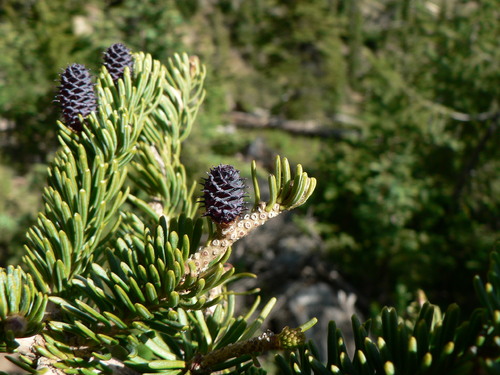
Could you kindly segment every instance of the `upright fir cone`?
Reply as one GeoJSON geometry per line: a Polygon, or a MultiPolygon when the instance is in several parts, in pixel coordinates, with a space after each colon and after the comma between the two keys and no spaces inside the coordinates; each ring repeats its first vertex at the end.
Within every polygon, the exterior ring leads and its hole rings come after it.
{"type": "Polygon", "coordinates": [[[128,66],[132,74],[133,68],[133,59],[130,51],[123,43],[117,43],[110,46],[105,52],[103,57],[104,63],[114,82],[123,77],[125,67],[128,66]]]}
{"type": "Polygon", "coordinates": [[[95,87],[91,80],[91,75],[84,65],[78,64],[72,64],[66,68],[64,72],[60,75],[60,81],[59,92],[55,99],[60,103],[65,125],[78,133],[83,129],[83,125],[77,116],[80,114],[85,118],[92,112],[97,111],[97,102],[93,87],[95,87]]]}
{"type": "Polygon", "coordinates": [[[246,208],[244,198],[246,197],[244,181],[240,176],[239,171],[230,165],[224,165],[222,164],[211,169],[206,179],[202,190],[204,194],[202,201],[206,210],[204,216],[209,216],[214,222],[222,225],[226,225],[234,221],[246,208]]]}

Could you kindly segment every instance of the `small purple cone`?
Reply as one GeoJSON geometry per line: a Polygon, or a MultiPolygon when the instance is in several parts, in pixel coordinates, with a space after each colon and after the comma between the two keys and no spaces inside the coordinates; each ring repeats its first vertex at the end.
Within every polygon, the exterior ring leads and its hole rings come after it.
{"type": "Polygon", "coordinates": [[[72,64],[66,68],[64,72],[60,75],[60,81],[59,92],[56,99],[60,104],[65,125],[78,133],[83,129],[83,125],[77,116],[80,114],[85,118],[92,112],[97,111],[97,102],[93,87],[95,87],[91,80],[91,75],[84,65],[78,64],[72,64]]]}
{"type": "Polygon", "coordinates": [[[239,217],[242,212],[246,210],[244,199],[247,196],[245,191],[246,187],[243,183],[244,179],[240,177],[239,172],[232,165],[221,165],[211,169],[206,179],[202,190],[204,194],[202,202],[203,202],[206,210],[204,216],[208,216],[215,222],[221,224],[227,224],[232,222],[239,217]]]}
{"type": "Polygon", "coordinates": [[[130,51],[123,43],[117,43],[110,46],[106,51],[103,56],[104,64],[106,67],[114,82],[123,77],[125,67],[128,66],[132,74],[133,68],[133,59],[130,51]]]}

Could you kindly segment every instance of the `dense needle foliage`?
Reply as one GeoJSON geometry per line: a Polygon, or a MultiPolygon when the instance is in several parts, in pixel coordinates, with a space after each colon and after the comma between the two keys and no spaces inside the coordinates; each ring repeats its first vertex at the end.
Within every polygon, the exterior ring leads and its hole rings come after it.
{"type": "MultiPolygon", "coordinates": [[[[462,1],[329,1],[325,0],[299,1],[266,0],[256,2],[226,0],[208,4],[198,1],[100,1],[75,2],[42,0],[30,2],[8,0],[0,11],[0,74],[0,102],[2,161],[6,176],[24,174],[34,162],[46,163],[53,155],[57,141],[55,123],[60,114],[53,102],[55,81],[64,66],[77,61],[99,72],[101,53],[112,43],[123,41],[133,50],[145,50],[164,63],[174,50],[186,50],[200,56],[208,67],[206,100],[199,116],[200,126],[194,128],[183,157],[188,175],[201,176],[208,166],[234,162],[239,170],[243,164],[235,155],[247,153],[258,136],[271,154],[277,152],[308,165],[320,179],[313,203],[308,206],[314,218],[314,229],[324,240],[324,255],[378,312],[377,305],[394,304],[402,314],[417,289],[423,289],[431,301],[444,308],[455,301],[468,313],[478,306],[471,281],[475,274],[485,275],[490,252],[498,245],[500,195],[498,135],[500,86],[498,76],[498,3],[494,0],[462,1]],[[229,111],[245,112],[265,119],[272,129],[223,128],[229,111]],[[286,121],[311,121],[318,127],[306,137],[288,132],[286,121]]],[[[28,215],[33,215],[38,197],[32,185],[42,185],[33,173],[26,178],[11,179],[0,192],[0,242],[3,266],[10,255],[19,258],[28,215]]],[[[146,172],[136,168],[140,189],[153,189],[140,183],[146,172]]],[[[261,163],[274,164],[264,151],[261,163]]],[[[138,164],[156,157],[146,154],[138,164]]]]}

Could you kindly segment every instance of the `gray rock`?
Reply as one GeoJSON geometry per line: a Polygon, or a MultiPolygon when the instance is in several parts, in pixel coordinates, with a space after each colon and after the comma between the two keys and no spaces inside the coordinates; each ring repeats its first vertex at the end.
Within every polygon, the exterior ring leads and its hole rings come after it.
{"type": "MultiPolygon", "coordinates": [[[[329,321],[334,320],[342,332],[350,355],[354,350],[354,341],[351,326],[351,316],[356,313],[361,320],[363,319],[356,308],[357,296],[352,287],[342,279],[337,271],[322,256],[322,244],[320,238],[303,232],[292,220],[291,214],[285,213],[271,220],[251,234],[235,244],[231,258],[238,271],[248,271],[256,274],[258,279],[243,279],[234,288],[241,291],[259,287],[264,301],[276,296],[278,301],[265,327],[278,332],[285,326],[296,327],[316,317],[319,322],[307,332],[306,336],[314,341],[323,357],[326,358],[327,351],[326,342],[326,334],[329,321]]],[[[244,314],[244,306],[250,305],[255,297],[241,300],[240,311],[244,314]]]]}

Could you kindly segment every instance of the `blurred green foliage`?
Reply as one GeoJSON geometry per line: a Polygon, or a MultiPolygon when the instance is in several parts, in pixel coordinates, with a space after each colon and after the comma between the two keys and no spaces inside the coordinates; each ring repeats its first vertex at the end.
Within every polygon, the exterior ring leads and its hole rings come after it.
{"type": "Polygon", "coordinates": [[[325,240],[326,253],[343,275],[369,299],[385,304],[408,299],[407,293],[423,287],[432,302],[444,306],[455,300],[466,308],[474,305],[471,276],[486,269],[487,256],[498,240],[500,195],[498,137],[500,85],[498,72],[499,50],[498,4],[497,0],[453,1],[368,0],[361,2],[332,0],[182,1],[90,0],[86,2],[55,0],[3,1],[0,13],[0,122],[8,124],[2,144],[4,161],[24,173],[34,161],[46,162],[53,147],[58,109],[52,104],[56,75],[68,64],[78,61],[96,70],[98,53],[114,42],[124,42],[133,50],[146,50],[163,62],[173,49],[198,54],[207,66],[207,97],[198,123],[182,157],[190,173],[196,177],[209,166],[239,155],[259,136],[268,148],[314,166],[319,184],[313,205],[318,229],[325,240]],[[222,126],[228,122],[224,114],[233,109],[251,112],[261,108],[280,119],[313,120],[338,133],[336,137],[310,140],[275,129],[268,131],[238,129],[229,134],[222,126]]]}
{"type": "Polygon", "coordinates": [[[351,277],[363,292],[382,303],[388,302],[386,293],[424,288],[432,302],[447,303],[454,301],[470,308],[475,305],[470,280],[474,274],[483,272],[489,254],[498,240],[500,191],[498,141],[499,103],[500,91],[498,69],[494,64],[500,57],[498,49],[493,47],[499,30],[493,1],[463,2],[435,2],[436,8],[429,2],[395,2],[380,15],[389,18],[384,21],[364,17],[362,57],[356,86],[359,97],[359,117],[363,123],[359,128],[359,135],[339,142],[328,142],[321,154],[319,168],[323,183],[316,205],[331,256],[338,261],[342,270],[351,277]]]}
{"type": "Polygon", "coordinates": [[[13,169],[5,165],[0,164],[0,207],[0,258],[3,262],[15,264],[19,262],[23,254],[20,250],[25,242],[25,232],[24,228],[28,227],[31,223],[41,207],[40,196],[40,192],[45,181],[46,173],[44,165],[36,165],[31,167],[29,173],[24,176],[17,175],[13,169]]]}

